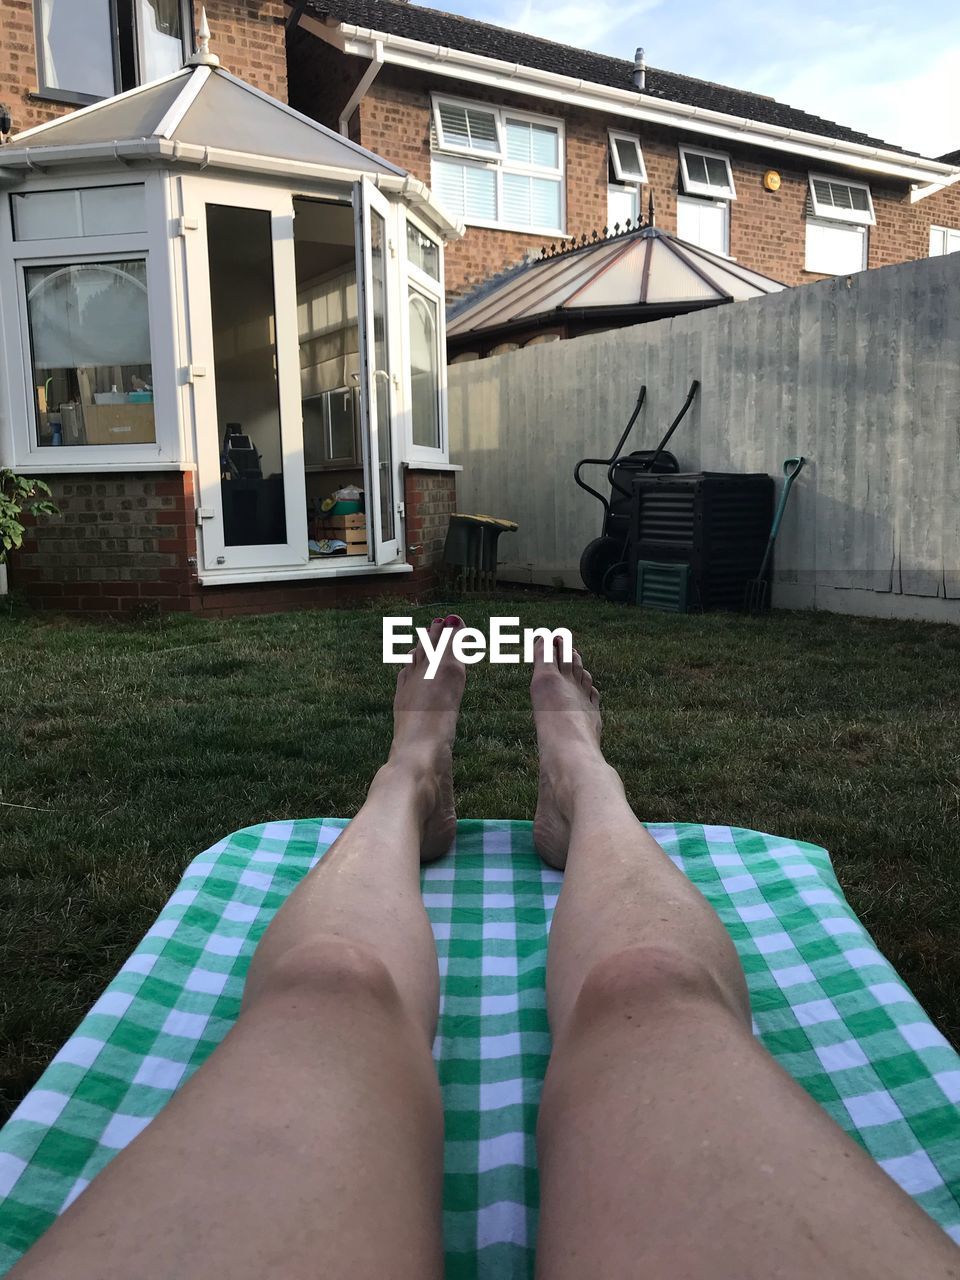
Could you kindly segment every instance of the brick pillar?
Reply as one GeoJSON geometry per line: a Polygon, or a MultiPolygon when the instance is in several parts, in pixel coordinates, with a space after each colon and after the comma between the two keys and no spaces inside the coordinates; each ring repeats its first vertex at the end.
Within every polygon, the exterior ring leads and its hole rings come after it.
{"type": "Polygon", "coordinates": [[[449,518],[456,508],[455,471],[419,470],[413,465],[404,470],[404,498],[406,510],[405,532],[407,547],[407,559],[413,566],[418,587],[433,586],[441,559],[449,518]]]}

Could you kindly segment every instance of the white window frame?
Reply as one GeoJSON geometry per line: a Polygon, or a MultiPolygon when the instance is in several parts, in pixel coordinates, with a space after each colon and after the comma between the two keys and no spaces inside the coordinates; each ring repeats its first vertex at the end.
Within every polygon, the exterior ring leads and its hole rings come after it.
{"type": "MultiPolygon", "coordinates": [[[[86,4],[98,3],[106,7],[112,39],[111,57],[113,65],[114,94],[143,85],[142,68],[144,45],[143,34],[134,5],[135,0],[86,0],[86,4]],[[130,6],[130,24],[134,39],[135,84],[124,86],[122,82],[117,13],[118,2],[130,6]]],[[[41,99],[76,106],[88,105],[105,100],[99,96],[48,85],[43,49],[41,0],[32,0],[38,86],[35,94],[41,99]]],[[[179,0],[183,33],[184,61],[192,50],[194,34],[192,5],[189,0],[179,0]]]]}
{"type": "Polygon", "coordinates": [[[416,462],[444,463],[448,461],[448,426],[447,357],[446,345],[443,241],[407,208],[400,236],[403,253],[403,265],[400,275],[401,291],[400,322],[403,375],[402,436],[404,461],[412,464],[416,462]],[[414,444],[412,413],[412,368],[410,356],[409,294],[411,287],[436,302],[438,335],[438,380],[440,443],[437,449],[414,444]],[[407,222],[439,246],[439,281],[410,261],[406,251],[406,230],[407,222]]]}
{"type": "MultiPolygon", "coordinates": [[[[686,193],[678,193],[677,200],[677,234],[680,239],[679,226],[679,211],[682,201],[691,204],[704,204],[720,208],[723,216],[723,236],[725,248],[719,250],[709,246],[697,245],[702,251],[730,259],[730,200],[724,199],[697,197],[691,196],[686,193]]],[[[687,240],[683,243],[695,243],[687,240]]]]}
{"type": "MultiPolygon", "coordinates": [[[[6,416],[10,427],[6,441],[0,439],[0,452],[15,467],[35,474],[124,470],[172,470],[189,463],[183,445],[169,223],[165,176],[158,174],[144,174],[146,223],[145,232],[62,239],[19,241],[13,240],[12,212],[7,194],[0,195],[0,327],[8,337],[0,350],[0,372],[5,368],[6,377],[0,376],[0,421],[6,416]],[[153,376],[156,442],[135,444],[39,446],[24,267],[121,261],[134,258],[146,260],[148,308],[153,376]]],[[[130,185],[133,176],[129,173],[76,177],[42,175],[33,183],[16,188],[20,191],[130,185]]]]}
{"type": "Polygon", "coordinates": [[[729,154],[682,143],[679,147],[679,155],[683,194],[690,196],[699,196],[714,200],[735,200],[737,197],[729,154]],[[726,168],[728,182],[726,187],[722,188],[703,182],[691,179],[688,170],[688,155],[698,155],[722,161],[726,168]]]}
{"type": "Polygon", "coordinates": [[[501,160],[505,155],[505,143],[502,119],[500,109],[489,103],[456,98],[443,94],[431,94],[434,127],[437,144],[436,150],[446,153],[467,156],[474,159],[501,160]],[[445,139],[441,116],[441,106],[444,104],[469,111],[479,111],[493,116],[498,148],[494,151],[474,148],[445,139]]]}
{"type": "MultiPolygon", "coordinates": [[[[619,196],[628,195],[633,197],[635,205],[635,213],[631,215],[631,229],[635,229],[640,226],[642,215],[640,186],[628,183],[607,184],[607,228],[612,232],[618,220],[611,216],[610,200],[613,195],[619,196]]],[[[625,226],[621,224],[620,231],[624,230],[625,226]]]]}
{"type": "Polygon", "coordinates": [[[876,220],[870,184],[834,175],[810,172],[808,178],[811,211],[814,218],[821,221],[859,225],[864,226],[875,225],[876,220]],[[820,202],[815,189],[815,181],[861,190],[865,192],[867,197],[868,211],[839,209],[832,205],[825,205],[820,202]]]}
{"type": "Polygon", "coordinates": [[[431,94],[437,144],[432,149],[432,156],[440,160],[448,156],[457,158],[462,163],[495,172],[497,212],[503,210],[503,174],[507,172],[557,181],[560,195],[560,225],[555,227],[517,224],[499,218],[485,219],[462,215],[463,222],[467,225],[499,230],[508,230],[537,236],[566,234],[565,130],[563,119],[454,97],[444,94],[431,94]],[[442,130],[439,124],[439,106],[441,102],[460,107],[485,110],[494,113],[501,153],[472,151],[456,145],[443,145],[442,130]],[[505,125],[508,120],[547,126],[557,131],[557,168],[551,169],[506,159],[505,125]]]}
{"type": "Polygon", "coordinates": [[[648,182],[647,173],[641,143],[638,136],[626,132],[610,129],[608,133],[608,143],[609,155],[614,174],[618,182],[632,186],[639,186],[648,182]],[[624,171],[616,145],[618,141],[635,145],[640,171],[636,174],[629,174],[624,171]]]}
{"type": "Polygon", "coordinates": [[[809,217],[806,220],[806,228],[821,226],[834,228],[850,233],[859,231],[862,242],[862,252],[861,265],[838,272],[824,270],[822,266],[810,265],[809,234],[805,231],[804,262],[804,271],[836,277],[855,274],[867,268],[869,247],[869,233],[867,224],[823,218],[809,217]]]}
{"type": "Polygon", "coordinates": [[[951,253],[960,251],[960,228],[953,228],[937,225],[931,225],[929,241],[929,256],[945,256],[951,253]],[[958,242],[954,250],[947,247],[950,237],[956,237],[958,242]],[[939,239],[940,247],[936,247],[936,243],[939,239]]]}

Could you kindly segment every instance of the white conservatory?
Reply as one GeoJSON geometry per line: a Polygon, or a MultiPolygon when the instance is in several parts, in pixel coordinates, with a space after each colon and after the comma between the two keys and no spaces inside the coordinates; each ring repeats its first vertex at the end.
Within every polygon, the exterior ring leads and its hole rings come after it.
{"type": "Polygon", "coordinates": [[[205,48],[180,72],[17,135],[0,153],[0,464],[39,477],[175,472],[190,477],[197,530],[193,576],[202,585],[408,571],[404,531],[404,470],[450,472],[446,432],[443,244],[462,233],[419,180],[226,73],[205,48]],[[335,557],[318,554],[314,521],[333,493],[363,491],[364,535],[335,557]]]}

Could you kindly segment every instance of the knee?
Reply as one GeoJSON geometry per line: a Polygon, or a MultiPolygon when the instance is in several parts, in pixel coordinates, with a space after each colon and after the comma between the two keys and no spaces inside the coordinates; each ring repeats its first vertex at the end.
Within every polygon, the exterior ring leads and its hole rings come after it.
{"type": "Polygon", "coordinates": [[[371,947],[335,937],[322,937],[295,944],[279,955],[269,957],[265,965],[258,968],[255,955],[244,999],[246,1005],[264,998],[302,1001],[307,1000],[341,1000],[349,1002],[351,1007],[373,1006],[389,1012],[400,1011],[400,997],[395,981],[387,966],[371,947]]]}
{"type": "Polygon", "coordinates": [[[703,959],[670,946],[639,945],[620,950],[603,958],[588,971],[575,1001],[568,1029],[571,1034],[593,1034],[602,1026],[634,1019],[648,1019],[658,1012],[671,1013],[689,1004],[721,1005],[743,1017],[749,1008],[739,966],[728,976],[703,959]]]}

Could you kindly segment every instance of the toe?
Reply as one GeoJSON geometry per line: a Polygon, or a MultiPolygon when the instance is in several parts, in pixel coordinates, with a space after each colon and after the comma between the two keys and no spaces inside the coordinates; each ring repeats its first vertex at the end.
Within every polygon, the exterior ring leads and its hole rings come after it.
{"type": "Polygon", "coordinates": [[[558,636],[554,642],[555,660],[559,671],[566,675],[570,675],[574,667],[575,662],[579,657],[577,650],[573,649],[571,661],[564,661],[564,647],[562,638],[558,636]]]}

